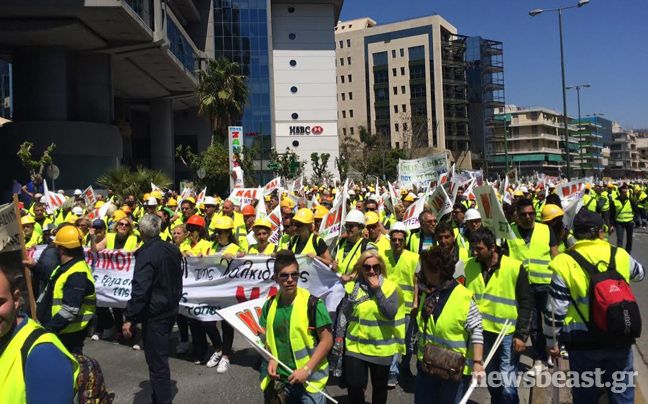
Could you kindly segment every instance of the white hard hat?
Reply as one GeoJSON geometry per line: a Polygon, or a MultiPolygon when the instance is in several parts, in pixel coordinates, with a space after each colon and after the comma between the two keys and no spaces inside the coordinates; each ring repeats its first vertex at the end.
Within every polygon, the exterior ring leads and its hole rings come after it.
{"type": "Polygon", "coordinates": [[[365,225],[365,215],[360,211],[356,209],[351,209],[348,213],[345,219],[346,223],[350,222],[354,223],[358,223],[362,225],[365,225]]]}
{"type": "Polygon", "coordinates": [[[355,195],[355,191],[352,189],[351,188],[348,192],[348,195],[355,195]]]}
{"type": "Polygon", "coordinates": [[[82,195],[82,191],[79,189],[75,189],[73,193],[75,196],[79,196],[82,195]]]}
{"type": "Polygon", "coordinates": [[[42,196],[39,201],[41,203],[45,203],[47,202],[47,198],[44,196],[42,196]]]}
{"type": "Polygon", "coordinates": [[[389,230],[389,232],[390,236],[393,232],[402,232],[406,234],[410,233],[409,232],[405,224],[404,223],[399,221],[392,224],[389,230]]]}
{"type": "Polygon", "coordinates": [[[206,196],[204,199],[203,204],[206,205],[213,205],[213,206],[217,205],[215,198],[211,196],[206,196]]]}
{"type": "Polygon", "coordinates": [[[83,214],[83,209],[81,207],[77,206],[72,209],[72,213],[77,216],[82,216],[83,214]]]}
{"type": "Polygon", "coordinates": [[[63,189],[60,189],[56,192],[59,194],[64,195],[65,193],[63,189]]]}
{"type": "Polygon", "coordinates": [[[464,221],[479,220],[477,219],[481,220],[481,215],[479,211],[476,209],[472,208],[467,210],[464,217],[464,221]]]}
{"type": "Polygon", "coordinates": [[[157,199],[154,197],[149,197],[145,205],[148,206],[157,206],[158,204],[157,199]]]}
{"type": "Polygon", "coordinates": [[[522,186],[518,189],[524,193],[528,193],[528,188],[526,186],[522,186]]]}
{"type": "Polygon", "coordinates": [[[41,193],[35,193],[34,195],[34,199],[36,199],[40,200],[43,196],[43,194],[41,193]]]}

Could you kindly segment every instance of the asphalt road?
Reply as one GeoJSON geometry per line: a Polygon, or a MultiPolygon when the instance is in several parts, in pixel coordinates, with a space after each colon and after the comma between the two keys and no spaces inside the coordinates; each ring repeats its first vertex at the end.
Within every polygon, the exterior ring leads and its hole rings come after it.
{"type": "MultiPolygon", "coordinates": [[[[235,352],[232,358],[230,371],[225,374],[217,374],[215,368],[209,369],[204,366],[198,366],[182,357],[174,357],[170,359],[171,372],[176,394],[174,403],[209,403],[217,401],[231,403],[263,403],[257,371],[253,368],[259,358],[253,349],[247,347],[241,336],[235,338],[234,348],[235,352]]],[[[115,403],[121,404],[132,403],[149,403],[151,390],[143,351],[134,351],[129,347],[105,341],[94,342],[87,339],[85,352],[99,361],[102,367],[109,390],[116,393],[115,403]]],[[[643,371],[648,363],[648,332],[644,332],[642,337],[637,342],[637,353],[635,360],[640,371],[638,385],[648,386],[648,374],[643,371]]],[[[643,264],[648,266],[648,231],[638,229],[634,238],[633,256],[643,264]]],[[[400,385],[389,393],[389,403],[398,403],[413,402],[414,380],[400,385]]],[[[644,313],[648,313],[648,280],[633,285],[636,297],[644,313]]],[[[545,401],[536,389],[532,394],[529,389],[520,391],[520,399],[524,403],[545,401]]],[[[346,403],[346,391],[337,386],[329,386],[326,391],[341,403],[346,403]]],[[[472,396],[473,402],[482,403],[490,402],[486,389],[478,389],[472,396]]],[[[531,360],[523,355],[521,368],[527,368],[531,360]]],[[[644,316],[644,321],[648,321],[648,317],[644,316]]],[[[370,393],[366,395],[369,401],[370,393]]],[[[644,401],[638,397],[638,402],[644,401]]]]}

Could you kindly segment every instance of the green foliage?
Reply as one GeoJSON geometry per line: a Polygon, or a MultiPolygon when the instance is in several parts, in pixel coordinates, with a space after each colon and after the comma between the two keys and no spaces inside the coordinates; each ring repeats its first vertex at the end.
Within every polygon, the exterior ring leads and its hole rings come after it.
{"type": "Polygon", "coordinates": [[[298,155],[294,151],[287,147],[284,153],[279,153],[273,148],[270,154],[270,161],[269,166],[274,168],[273,169],[277,175],[287,179],[293,179],[299,177],[302,173],[306,162],[300,160],[298,155]]]}
{"type": "Polygon", "coordinates": [[[121,199],[129,195],[133,195],[140,201],[144,193],[150,192],[152,182],[161,187],[166,188],[170,187],[172,182],[170,178],[163,172],[139,166],[134,170],[128,167],[122,166],[122,167],[111,169],[105,172],[102,176],[97,179],[96,183],[105,188],[110,189],[121,199]]]}
{"type": "Polygon", "coordinates": [[[378,134],[371,134],[365,127],[361,126],[358,129],[359,139],[347,136],[340,142],[340,158],[335,160],[341,178],[345,178],[350,167],[358,171],[363,180],[367,181],[369,177],[377,176],[382,178],[384,173],[385,178],[394,178],[397,176],[398,164],[398,160],[406,158],[406,154],[405,150],[399,149],[392,149],[387,138],[378,134]]]}
{"type": "Polygon", "coordinates": [[[313,152],[310,157],[311,161],[312,172],[311,181],[314,184],[321,184],[325,179],[329,179],[333,176],[328,170],[328,164],[330,157],[330,153],[321,153],[313,152]]]}
{"type": "Polygon", "coordinates": [[[196,92],[199,102],[199,114],[208,117],[212,126],[212,132],[218,136],[219,143],[224,143],[227,126],[232,125],[240,120],[249,96],[249,91],[246,81],[246,77],[242,74],[238,63],[232,62],[223,57],[208,60],[206,69],[199,73],[199,84],[196,92]]]}
{"type": "Polygon", "coordinates": [[[19,147],[17,155],[22,164],[29,173],[31,178],[37,175],[42,176],[43,170],[45,167],[53,163],[52,154],[57,146],[53,143],[48,146],[43,153],[40,158],[35,158],[32,154],[33,143],[25,140],[19,147]]]}

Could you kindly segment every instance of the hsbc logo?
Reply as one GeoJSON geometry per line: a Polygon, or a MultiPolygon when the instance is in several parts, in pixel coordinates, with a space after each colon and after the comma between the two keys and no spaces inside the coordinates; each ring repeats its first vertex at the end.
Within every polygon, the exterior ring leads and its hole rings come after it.
{"type": "Polygon", "coordinates": [[[324,131],[324,127],[317,125],[311,126],[289,126],[289,135],[293,136],[308,135],[321,135],[324,131]]]}

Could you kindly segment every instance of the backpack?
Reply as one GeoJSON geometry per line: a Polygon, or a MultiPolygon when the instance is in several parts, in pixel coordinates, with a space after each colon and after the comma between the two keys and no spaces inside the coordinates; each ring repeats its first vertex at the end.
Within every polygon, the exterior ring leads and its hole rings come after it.
{"type": "MultiPolygon", "coordinates": [[[[616,269],[615,258],[617,247],[611,245],[610,260],[606,271],[600,272],[596,266],[589,262],[580,254],[573,250],[565,252],[575,260],[590,279],[588,294],[589,299],[590,321],[585,323],[593,336],[597,336],[602,345],[611,340],[620,344],[631,343],[641,335],[641,319],[638,305],[629,284],[616,269]]],[[[584,321],[585,319],[570,294],[570,299],[579,315],[584,321]]]]}

